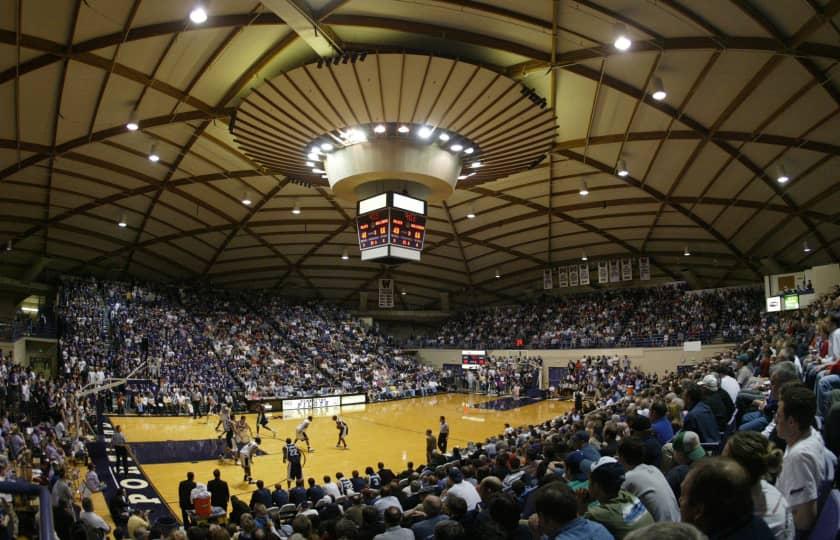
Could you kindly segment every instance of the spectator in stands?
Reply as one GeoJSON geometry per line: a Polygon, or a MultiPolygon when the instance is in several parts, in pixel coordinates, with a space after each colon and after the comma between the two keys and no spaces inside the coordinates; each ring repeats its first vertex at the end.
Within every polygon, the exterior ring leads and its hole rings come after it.
{"type": "Polygon", "coordinates": [[[681,486],[691,467],[698,461],[705,457],[706,453],[702,447],[699,437],[695,432],[687,431],[680,431],[675,436],[672,443],[673,451],[673,458],[676,465],[668,470],[666,478],[677,500],[680,500],[681,492],[681,486]]]}
{"type": "Polygon", "coordinates": [[[411,529],[414,535],[414,540],[425,540],[434,535],[434,528],[440,522],[449,518],[442,511],[442,503],[439,497],[432,495],[427,495],[422,502],[423,513],[424,519],[412,524],[411,529]]]}
{"type": "Polygon", "coordinates": [[[660,445],[664,445],[672,440],[674,433],[673,428],[667,416],[667,409],[666,404],[662,401],[657,400],[651,405],[650,414],[651,427],[660,445]]]}
{"type": "Polygon", "coordinates": [[[775,428],[775,422],[774,417],[777,409],[780,390],[786,383],[798,380],[796,369],[794,363],[787,361],[776,363],[770,370],[770,393],[766,400],[757,400],[753,403],[758,410],[744,414],[739,430],[744,431],[762,431],[768,436],[775,428]]]}
{"type": "Polygon", "coordinates": [[[728,439],[722,455],[733,458],[745,469],[750,479],[754,515],[764,520],[777,540],[793,540],[795,533],[792,514],[785,499],[779,491],[765,479],[768,474],[776,475],[780,471],[782,463],[782,452],[774,447],[760,433],[745,431],[736,433],[728,439]]]}
{"type": "Polygon", "coordinates": [[[390,506],[384,512],[384,520],[386,528],[385,532],[375,536],[373,540],[414,540],[414,535],[411,530],[400,526],[402,516],[402,512],[399,507],[390,506]]]}
{"type": "Polygon", "coordinates": [[[213,472],[213,479],[207,483],[207,488],[211,495],[211,506],[220,508],[227,512],[227,508],[230,497],[228,483],[220,479],[220,470],[216,468],[213,472]]]}
{"type": "Polygon", "coordinates": [[[536,512],[529,522],[535,537],[539,535],[545,538],[557,540],[576,540],[580,539],[603,540],[613,540],[613,535],[601,524],[583,517],[578,517],[577,498],[574,492],[564,483],[554,481],[538,489],[535,495],[535,504],[536,512]]]}
{"type": "Polygon", "coordinates": [[[708,373],[698,384],[702,390],[703,402],[708,405],[715,417],[719,432],[725,432],[730,420],[733,416],[735,408],[734,404],[727,392],[720,388],[717,376],[713,373],[708,373]]]}
{"type": "Polygon", "coordinates": [[[91,529],[103,536],[110,532],[111,528],[102,517],[98,515],[94,512],[92,499],[86,497],[82,499],[82,510],[79,514],[79,520],[91,529]]]}
{"type": "Polygon", "coordinates": [[[449,497],[453,495],[462,498],[465,502],[467,511],[472,510],[482,501],[476,489],[471,483],[465,481],[462,473],[460,469],[456,467],[450,467],[448,471],[448,487],[443,498],[444,502],[449,497]]]}
{"type": "Polygon", "coordinates": [[[656,521],[669,521],[678,522],[680,518],[678,502],[661,470],[655,466],[643,463],[645,450],[644,443],[637,438],[631,437],[623,440],[618,449],[618,459],[625,469],[625,480],[621,487],[625,490],[639,498],[656,521]]]}
{"type": "Polygon", "coordinates": [[[796,383],[790,383],[782,387],[778,407],[775,417],[778,434],[787,444],[781,473],[777,479],[776,486],[786,499],[791,509],[797,531],[809,532],[816,521],[820,495],[832,485],[837,460],[835,456],[827,450],[819,433],[811,427],[816,411],[815,394],[803,385],[796,383]]]}
{"type": "Polygon", "coordinates": [[[589,477],[589,494],[593,501],[588,507],[584,516],[588,519],[602,524],[617,540],[621,540],[631,531],[655,522],[653,518],[639,499],[633,494],[620,488],[625,480],[624,468],[613,458],[604,457],[592,466],[589,477]]]}
{"type": "Polygon", "coordinates": [[[674,540],[709,540],[701,531],[691,524],[685,523],[657,522],[629,533],[624,540],[647,540],[651,539],[674,540]]]}
{"type": "MultiPolygon", "coordinates": [[[[265,486],[263,480],[256,480],[256,490],[252,493],[249,506],[253,512],[257,504],[262,504],[268,507],[272,505],[272,499],[271,492],[265,486]]],[[[313,479],[309,480],[314,483],[313,479]]]]}
{"type": "Polygon", "coordinates": [[[720,433],[717,421],[713,412],[703,400],[703,395],[701,387],[695,383],[689,383],[685,388],[683,394],[683,398],[687,412],[683,422],[683,430],[688,431],[692,431],[698,435],[702,444],[716,444],[720,442],[720,433]]]}
{"type": "Polygon", "coordinates": [[[752,486],[749,475],[735,460],[723,457],[712,457],[701,461],[689,472],[683,483],[680,507],[683,520],[694,525],[711,538],[746,538],[758,540],[773,540],[773,535],[764,520],[753,515],[753,507],[751,491],[752,486]]]}
{"type": "Polygon", "coordinates": [[[629,419],[628,424],[632,436],[642,443],[644,451],[643,456],[643,463],[657,467],[661,467],[662,455],[662,445],[653,434],[650,421],[647,417],[637,414],[629,419]]]}
{"type": "Polygon", "coordinates": [[[590,442],[590,436],[588,432],[581,430],[576,432],[573,440],[574,448],[582,453],[585,459],[590,462],[596,462],[601,456],[599,451],[590,442]]]}

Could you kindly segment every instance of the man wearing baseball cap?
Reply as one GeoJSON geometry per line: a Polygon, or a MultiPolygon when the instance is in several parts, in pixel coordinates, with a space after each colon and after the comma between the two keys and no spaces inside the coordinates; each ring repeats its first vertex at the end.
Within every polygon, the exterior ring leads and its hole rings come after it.
{"type": "Polygon", "coordinates": [[[636,496],[620,488],[625,480],[625,468],[612,457],[603,457],[591,466],[589,478],[589,495],[595,501],[590,504],[584,516],[585,518],[602,524],[617,540],[621,540],[630,532],[654,523],[654,519],[642,503],[636,496]]]}
{"type": "Polygon", "coordinates": [[[723,390],[720,387],[717,375],[713,373],[708,373],[698,384],[703,391],[703,402],[707,404],[712,411],[715,417],[719,431],[726,431],[727,425],[732,417],[735,407],[729,395],[723,390]]]}
{"type": "Polygon", "coordinates": [[[691,431],[679,431],[675,437],[672,443],[674,454],[674,460],[677,464],[668,471],[666,478],[677,500],[679,500],[681,492],[681,486],[691,467],[695,462],[705,457],[707,452],[702,448],[698,434],[691,431]]]}

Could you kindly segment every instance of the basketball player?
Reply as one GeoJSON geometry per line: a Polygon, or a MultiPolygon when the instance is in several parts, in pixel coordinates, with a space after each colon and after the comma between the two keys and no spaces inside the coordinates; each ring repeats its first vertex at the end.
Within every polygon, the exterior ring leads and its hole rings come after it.
{"type": "MultiPolygon", "coordinates": [[[[226,457],[231,457],[234,461],[235,464],[238,459],[237,447],[234,441],[235,433],[234,429],[235,427],[233,420],[228,412],[220,421],[223,421],[223,425],[225,440],[225,446],[224,451],[221,457],[223,459],[226,457]]],[[[218,438],[222,438],[220,434],[218,438]]]]}
{"type": "MultiPolygon", "coordinates": [[[[252,435],[251,427],[247,424],[246,418],[243,414],[239,420],[234,423],[234,438],[238,448],[241,449],[242,447],[250,442],[252,435]]],[[[235,463],[238,458],[238,454],[236,454],[235,463]]]]}
{"type": "Polygon", "coordinates": [[[220,427],[225,425],[225,420],[230,420],[231,416],[231,412],[228,406],[224,404],[221,404],[219,410],[219,419],[214,429],[218,432],[220,427]]]}
{"type": "Polygon", "coordinates": [[[273,438],[277,438],[277,434],[269,425],[269,419],[266,413],[267,405],[259,405],[257,413],[256,434],[259,436],[260,426],[269,431],[273,434],[273,438]]]}
{"type": "Polygon", "coordinates": [[[249,442],[242,447],[239,453],[242,461],[242,466],[244,470],[244,480],[250,484],[252,480],[251,473],[251,466],[255,457],[261,441],[260,437],[255,437],[254,440],[249,442]]]}
{"type": "Polygon", "coordinates": [[[438,440],[437,439],[438,448],[442,454],[446,453],[448,437],[449,433],[449,427],[446,421],[444,416],[440,416],[440,422],[438,440]]]}
{"type": "Polygon", "coordinates": [[[302,458],[305,463],[305,456],[290,438],[286,438],[286,443],[283,449],[283,462],[287,464],[287,489],[290,489],[292,482],[299,479],[303,481],[302,464],[302,458]]]}
{"type": "Polygon", "coordinates": [[[343,443],[343,447],[346,451],[347,447],[346,439],[345,438],[349,432],[349,428],[347,423],[343,419],[336,415],[331,418],[335,421],[338,432],[338,441],[335,448],[340,448],[343,443]]]}
{"type": "Polygon", "coordinates": [[[302,423],[297,426],[296,430],[296,434],[294,442],[303,441],[306,443],[308,452],[312,452],[315,451],[311,448],[309,439],[306,431],[313,420],[313,416],[308,416],[302,423]]]}

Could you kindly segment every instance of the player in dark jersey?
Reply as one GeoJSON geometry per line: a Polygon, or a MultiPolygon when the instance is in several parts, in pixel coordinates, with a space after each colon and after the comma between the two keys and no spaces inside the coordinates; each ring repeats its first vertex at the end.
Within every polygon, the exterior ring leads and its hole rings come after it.
{"type": "Polygon", "coordinates": [[[340,416],[335,415],[331,418],[335,421],[338,432],[338,440],[335,448],[341,448],[343,444],[343,449],[347,449],[347,443],[345,438],[349,433],[349,426],[340,416]]]}
{"type": "Polygon", "coordinates": [[[303,479],[302,467],[305,462],[305,456],[297,446],[292,442],[291,438],[287,438],[285,446],[283,448],[283,462],[287,464],[287,489],[290,489],[293,480],[303,479]]]}
{"type": "Polygon", "coordinates": [[[272,433],[274,438],[278,437],[277,436],[277,432],[272,429],[269,425],[269,418],[267,414],[267,405],[259,405],[257,413],[256,434],[259,435],[260,427],[262,427],[272,433]]]}

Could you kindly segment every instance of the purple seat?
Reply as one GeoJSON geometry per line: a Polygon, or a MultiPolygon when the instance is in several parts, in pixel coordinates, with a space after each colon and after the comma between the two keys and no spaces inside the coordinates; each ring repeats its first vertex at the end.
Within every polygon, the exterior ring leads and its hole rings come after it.
{"type": "Polygon", "coordinates": [[[835,540],[840,532],[840,490],[834,489],[829,494],[820,513],[816,523],[810,534],[810,538],[822,540],[835,540]]]}

